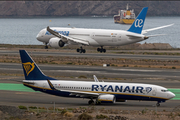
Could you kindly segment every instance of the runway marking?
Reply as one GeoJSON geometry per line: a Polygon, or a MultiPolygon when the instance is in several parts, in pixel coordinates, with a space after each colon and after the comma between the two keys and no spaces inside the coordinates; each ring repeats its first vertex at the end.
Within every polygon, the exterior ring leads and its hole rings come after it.
{"type": "Polygon", "coordinates": [[[27,87],[22,84],[18,84],[6,83],[0,83],[0,90],[6,90],[13,91],[17,91],[30,92],[37,92],[33,90],[32,89],[27,87]]]}
{"type": "MultiPolygon", "coordinates": [[[[35,91],[32,89],[27,87],[22,84],[18,84],[8,83],[0,83],[0,90],[5,90],[14,91],[29,92],[38,92],[40,91],[35,91]]],[[[180,89],[172,88],[167,89],[172,92],[176,95],[172,100],[180,100],[180,89]]]]}
{"type": "Polygon", "coordinates": [[[172,100],[180,100],[180,89],[171,88],[167,89],[172,92],[176,95],[172,100]]]}

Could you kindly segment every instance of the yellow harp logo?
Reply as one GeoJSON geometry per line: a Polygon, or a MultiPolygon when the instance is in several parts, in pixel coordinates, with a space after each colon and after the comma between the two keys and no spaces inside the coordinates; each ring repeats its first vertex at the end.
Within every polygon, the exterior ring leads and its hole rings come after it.
{"type": "Polygon", "coordinates": [[[28,76],[30,72],[32,72],[33,71],[35,67],[34,63],[26,62],[27,63],[22,63],[27,75],[28,76]]]}

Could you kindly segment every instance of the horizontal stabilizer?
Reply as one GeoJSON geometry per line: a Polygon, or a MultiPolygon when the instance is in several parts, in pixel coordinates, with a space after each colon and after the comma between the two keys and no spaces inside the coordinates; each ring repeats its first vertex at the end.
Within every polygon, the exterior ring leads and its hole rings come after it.
{"type": "Polygon", "coordinates": [[[146,37],[153,37],[166,35],[167,34],[157,34],[153,35],[149,35],[146,37]]]}
{"type": "Polygon", "coordinates": [[[141,36],[131,35],[125,35],[129,37],[129,39],[143,38],[141,36]]]}
{"type": "Polygon", "coordinates": [[[171,25],[167,25],[154,28],[144,30],[143,29],[142,34],[148,33],[147,32],[156,30],[161,29],[167,27],[169,27],[175,24],[169,24],[171,25]]]}

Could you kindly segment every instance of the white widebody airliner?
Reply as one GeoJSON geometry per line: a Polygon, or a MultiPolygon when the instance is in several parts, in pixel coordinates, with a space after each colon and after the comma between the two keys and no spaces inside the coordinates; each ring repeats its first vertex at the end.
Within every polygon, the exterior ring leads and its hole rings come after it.
{"type": "Polygon", "coordinates": [[[48,26],[46,30],[46,28],[41,30],[38,34],[36,38],[41,42],[43,42],[46,46],[45,45],[46,50],[48,48],[47,44],[54,48],[58,48],[71,44],[80,45],[80,48],[77,49],[77,52],[84,53],[87,51],[81,47],[83,46],[81,45],[91,46],[95,46],[100,47],[96,49],[99,52],[106,52],[106,49],[103,48],[103,46],[119,46],[133,43],[137,42],[142,41],[149,38],[150,37],[162,35],[163,34],[159,34],[146,36],[144,34],[150,31],[151,31],[167,27],[173,25],[173,24],[163,26],[155,28],[144,30],[142,30],[144,25],[146,15],[148,8],[146,7],[142,9],[142,10],[134,22],[131,26],[127,31],[121,30],[117,30],[97,29],[92,29],[76,28],[72,28],[54,27],[49,28],[48,26]]]}
{"type": "Polygon", "coordinates": [[[95,75],[94,78],[94,82],[77,81],[57,80],[53,78],[47,76],[43,73],[32,59],[25,50],[20,50],[20,55],[25,78],[25,80],[23,80],[23,84],[26,86],[31,88],[37,91],[40,91],[49,94],[66,97],[72,97],[85,98],[90,99],[88,103],[90,104],[97,103],[95,104],[106,103],[124,102],[127,100],[136,100],[153,101],[157,101],[157,106],[160,106],[160,103],[175,97],[175,94],[167,90],[168,89],[157,85],[148,84],[132,83],[125,83],[103,82],[99,82],[95,75]],[[94,98],[95,100],[97,102],[94,102],[94,98]]]}

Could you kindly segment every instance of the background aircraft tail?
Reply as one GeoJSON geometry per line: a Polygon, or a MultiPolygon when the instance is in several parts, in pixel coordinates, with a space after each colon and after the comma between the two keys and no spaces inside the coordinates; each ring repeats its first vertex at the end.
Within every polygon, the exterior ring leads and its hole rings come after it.
{"type": "Polygon", "coordinates": [[[50,80],[54,80],[54,79],[47,76],[43,73],[33,60],[25,50],[19,50],[20,55],[22,63],[23,71],[24,71],[24,75],[26,80],[45,80],[49,79],[50,80]]]}
{"type": "Polygon", "coordinates": [[[131,26],[128,31],[131,32],[132,32],[136,33],[141,34],[144,24],[147,12],[148,8],[149,7],[146,7],[142,9],[142,10],[137,17],[131,26]]]}

